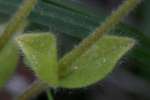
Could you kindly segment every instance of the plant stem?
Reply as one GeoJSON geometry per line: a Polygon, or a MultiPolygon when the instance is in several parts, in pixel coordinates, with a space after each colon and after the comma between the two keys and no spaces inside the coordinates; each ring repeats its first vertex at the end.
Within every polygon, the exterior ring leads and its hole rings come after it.
{"type": "Polygon", "coordinates": [[[35,5],[36,5],[37,1],[38,0],[24,0],[23,4],[21,5],[19,9],[16,13],[10,20],[5,28],[5,29],[0,37],[0,49],[4,46],[14,33],[18,30],[19,26],[21,26],[21,25],[26,18],[30,13],[35,5]]]}
{"type": "Polygon", "coordinates": [[[103,24],[96,28],[96,30],[94,32],[81,42],[79,46],[71,51],[71,52],[62,58],[59,63],[60,71],[59,69],[60,73],[59,71],[60,75],[60,78],[62,78],[67,74],[69,73],[65,73],[65,71],[68,67],[69,66],[71,65],[74,60],[81,55],[91,46],[98,40],[101,38],[104,33],[106,33],[116,26],[118,24],[119,24],[122,19],[123,18],[138,5],[141,1],[142,0],[125,0],[122,5],[120,5],[118,9],[114,12],[113,12],[111,16],[109,16],[105,22],[103,24]]]}
{"type": "Polygon", "coordinates": [[[30,100],[31,98],[32,97],[33,97],[39,94],[43,91],[47,89],[48,87],[49,86],[45,84],[40,81],[35,81],[24,93],[16,100],[30,100]]]}
{"type": "Polygon", "coordinates": [[[53,100],[53,98],[51,93],[48,89],[47,92],[48,100],[53,100]]]}

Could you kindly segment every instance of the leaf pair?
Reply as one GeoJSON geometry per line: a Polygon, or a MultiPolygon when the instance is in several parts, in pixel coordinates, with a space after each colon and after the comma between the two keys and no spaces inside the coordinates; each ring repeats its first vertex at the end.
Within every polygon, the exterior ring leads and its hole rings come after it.
{"type": "MultiPolygon", "coordinates": [[[[17,37],[17,41],[31,67],[40,80],[49,84],[50,85],[57,87],[72,88],[79,88],[83,87],[88,86],[98,81],[103,79],[106,75],[112,71],[114,67],[117,62],[124,54],[126,52],[133,46],[134,42],[132,39],[125,37],[121,37],[105,35],[89,48],[84,53],[79,56],[76,57],[75,61],[70,64],[72,65],[67,65],[64,70],[59,70],[62,69],[59,65],[59,63],[57,59],[56,38],[50,33],[42,34],[34,34],[30,33],[32,34],[27,34],[17,37]]],[[[68,53],[72,55],[73,52],[68,53]]],[[[65,63],[65,61],[62,62],[65,63]]]]}

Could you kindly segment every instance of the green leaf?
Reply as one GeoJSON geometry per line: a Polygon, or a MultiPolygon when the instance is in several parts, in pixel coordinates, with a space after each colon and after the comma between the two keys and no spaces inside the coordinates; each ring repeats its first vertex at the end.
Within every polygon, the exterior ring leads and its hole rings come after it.
{"type": "Polygon", "coordinates": [[[92,84],[98,81],[103,79],[107,75],[111,72],[118,61],[133,45],[135,43],[133,39],[123,37],[109,36],[104,36],[98,41],[89,49],[83,54],[74,61],[71,66],[68,66],[64,73],[63,77],[61,77],[60,84],[61,87],[70,88],[78,88],[87,86],[92,84]]]}
{"type": "Polygon", "coordinates": [[[17,41],[19,45],[23,51],[27,60],[29,63],[31,67],[35,73],[38,77],[38,78],[47,83],[48,83],[53,86],[57,86],[58,82],[58,75],[57,58],[56,41],[55,37],[51,34],[47,33],[41,34],[34,34],[30,33],[32,34],[28,34],[20,36],[17,39],[17,41]]]}
{"type": "Polygon", "coordinates": [[[18,54],[18,50],[17,48],[12,41],[8,41],[10,42],[6,44],[0,51],[0,87],[1,87],[5,84],[8,79],[9,81],[10,76],[12,76],[12,75],[15,71],[17,64],[19,55],[18,54]]]}

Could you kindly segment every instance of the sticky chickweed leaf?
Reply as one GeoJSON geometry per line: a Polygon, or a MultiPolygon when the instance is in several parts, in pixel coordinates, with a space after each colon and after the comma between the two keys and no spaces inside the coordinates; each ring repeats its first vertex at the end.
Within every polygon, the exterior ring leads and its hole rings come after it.
{"type": "Polygon", "coordinates": [[[57,56],[56,51],[57,53],[56,46],[56,41],[55,37],[51,34],[50,33],[38,34],[34,34],[30,33],[32,34],[28,34],[20,36],[16,39],[19,45],[23,51],[27,60],[29,63],[31,67],[40,80],[42,80],[44,82],[48,83],[53,86],[57,86],[58,82],[58,77],[57,70],[58,72],[57,61],[57,56]]]}
{"type": "Polygon", "coordinates": [[[0,87],[2,87],[5,83],[6,85],[6,82],[15,71],[18,60],[19,55],[18,54],[18,50],[14,43],[11,41],[9,41],[0,51],[0,87]]]}
{"type": "Polygon", "coordinates": [[[136,7],[136,5],[140,3],[140,1],[132,0],[127,0],[109,17],[108,18],[105,23],[100,26],[98,26],[91,36],[87,37],[83,42],[82,41],[78,48],[74,49],[75,51],[70,52],[74,55],[72,56],[66,56],[71,58],[63,60],[64,59],[60,60],[65,63],[59,63],[58,64],[57,59],[56,40],[54,36],[47,33],[48,34],[37,34],[35,35],[31,33],[31,34],[19,36],[17,39],[17,41],[25,55],[26,58],[39,79],[53,86],[58,86],[68,88],[79,88],[91,85],[99,80],[102,80],[107,74],[111,72],[118,60],[133,46],[134,42],[134,40],[126,37],[108,36],[107,35],[103,36],[102,35],[107,32],[120,22],[123,17],[136,7]],[[61,65],[65,65],[66,69],[62,70],[61,65]]]}
{"type": "Polygon", "coordinates": [[[33,70],[39,78],[40,79],[50,84],[51,85],[63,87],[68,88],[79,88],[87,86],[92,84],[102,79],[109,73],[113,70],[114,67],[117,62],[133,45],[135,43],[134,40],[126,37],[108,36],[104,36],[98,41],[93,45],[84,53],[74,61],[71,65],[71,66],[66,67],[68,68],[62,72],[64,76],[62,77],[58,80],[59,75],[58,70],[59,67],[57,66],[56,41],[53,35],[49,34],[26,34],[28,35],[24,35],[17,37],[17,41],[24,53],[26,58],[29,62],[33,70]]]}
{"type": "Polygon", "coordinates": [[[84,53],[74,61],[71,65],[70,67],[69,65],[64,73],[64,77],[62,77],[60,81],[60,85],[61,87],[70,88],[78,88],[87,86],[92,84],[98,81],[103,79],[106,75],[112,71],[115,65],[118,61],[133,45],[135,43],[134,40],[126,37],[108,36],[103,36],[102,38],[93,45],[84,53]]]}

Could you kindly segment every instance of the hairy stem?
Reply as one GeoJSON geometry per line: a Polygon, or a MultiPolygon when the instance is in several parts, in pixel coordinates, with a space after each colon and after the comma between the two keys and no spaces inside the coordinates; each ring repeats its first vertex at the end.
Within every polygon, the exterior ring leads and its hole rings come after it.
{"type": "Polygon", "coordinates": [[[23,4],[21,5],[19,9],[16,13],[10,20],[5,28],[5,29],[0,37],[0,49],[4,46],[7,41],[12,37],[13,33],[15,33],[21,25],[26,18],[30,13],[35,5],[36,5],[37,1],[38,0],[24,0],[23,4]]]}
{"type": "Polygon", "coordinates": [[[30,100],[31,98],[32,97],[33,97],[39,94],[43,91],[47,89],[48,87],[49,86],[45,84],[40,81],[36,81],[23,93],[20,97],[19,96],[17,100],[30,100]]]}
{"type": "Polygon", "coordinates": [[[79,56],[83,53],[92,45],[105,33],[109,31],[113,28],[118,24],[119,24],[122,19],[123,18],[138,5],[141,1],[142,0],[125,0],[122,5],[120,5],[118,9],[112,13],[112,15],[108,17],[106,21],[103,24],[96,28],[96,30],[94,32],[81,42],[79,46],[71,51],[71,52],[62,58],[59,63],[60,70],[59,74],[60,72],[60,78],[62,78],[67,74],[69,73],[64,73],[67,67],[79,56]]]}

